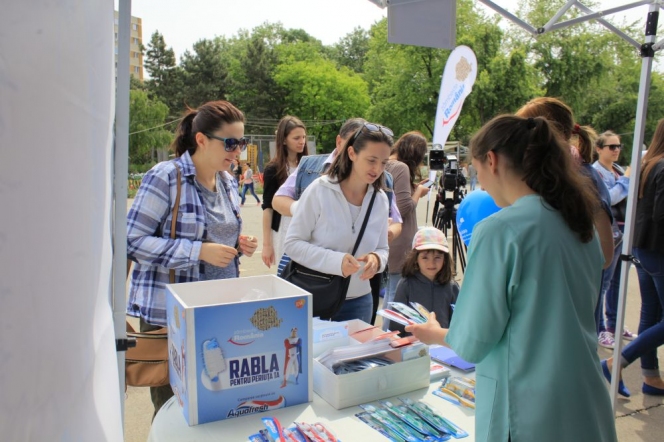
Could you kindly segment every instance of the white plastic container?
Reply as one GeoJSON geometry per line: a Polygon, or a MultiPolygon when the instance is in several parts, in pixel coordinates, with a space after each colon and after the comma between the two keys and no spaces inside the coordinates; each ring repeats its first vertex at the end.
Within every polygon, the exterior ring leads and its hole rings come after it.
{"type": "MultiPolygon", "coordinates": [[[[428,388],[430,383],[430,359],[426,345],[417,357],[390,365],[342,375],[337,375],[317,360],[313,359],[313,371],[314,391],[336,409],[340,409],[394,396],[423,388],[428,388]]],[[[349,324],[349,334],[372,327],[371,325],[359,320],[351,320],[349,324]]],[[[389,358],[399,360],[402,351],[398,349],[385,355],[389,358]]],[[[377,327],[367,332],[373,336],[385,333],[377,327]]],[[[351,337],[351,343],[360,343],[351,337]]]]}

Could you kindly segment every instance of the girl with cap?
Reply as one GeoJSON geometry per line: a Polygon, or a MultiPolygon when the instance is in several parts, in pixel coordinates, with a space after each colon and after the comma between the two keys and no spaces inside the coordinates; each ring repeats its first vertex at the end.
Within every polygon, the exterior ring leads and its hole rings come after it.
{"type": "MultiPolygon", "coordinates": [[[[402,272],[402,277],[397,287],[394,301],[409,305],[410,302],[417,302],[430,311],[434,312],[441,327],[448,328],[459,291],[459,287],[453,279],[453,265],[449,252],[447,240],[444,235],[439,229],[432,227],[425,227],[416,232],[412,242],[412,249],[408,254],[402,272]]],[[[389,329],[403,331],[403,326],[391,320],[389,329]]]]}
{"type": "Polygon", "coordinates": [[[480,183],[502,210],[476,224],[473,230],[465,276],[449,329],[439,327],[433,312],[426,324],[407,325],[406,329],[423,342],[449,345],[462,359],[476,364],[476,406],[475,435],[477,441],[548,441],[616,442],[615,422],[608,392],[604,384],[597,349],[594,315],[604,258],[594,223],[595,208],[600,204],[589,178],[577,172],[568,146],[546,119],[503,115],[489,121],[470,141],[470,152],[480,183]]]}

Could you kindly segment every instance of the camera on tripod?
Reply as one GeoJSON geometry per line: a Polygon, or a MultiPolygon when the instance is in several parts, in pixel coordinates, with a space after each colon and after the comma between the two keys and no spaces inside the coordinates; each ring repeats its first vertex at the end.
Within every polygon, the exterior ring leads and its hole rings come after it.
{"type": "Polygon", "coordinates": [[[461,203],[466,193],[466,177],[462,174],[459,159],[461,145],[456,143],[457,154],[446,154],[441,145],[434,145],[429,154],[429,169],[443,172],[439,181],[439,189],[434,206],[432,222],[434,226],[448,235],[448,229],[452,234],[452,257],[456,267],[457,262],[461,265],[461,269],[465,272],[465,246],[461,241],[456,224],[457,205],[461,203]]]}
{"type": "Polygon", "coordinates": [[[439,170],[443,171],[439,184],[440,192],[448,191],[453,192],[466,187],[467,181],[461,172],[458,157],[452,154],[447,155],[440,145],[434,145],[432,149],[429,153],[429,166],[430,170],[439,170]]]}

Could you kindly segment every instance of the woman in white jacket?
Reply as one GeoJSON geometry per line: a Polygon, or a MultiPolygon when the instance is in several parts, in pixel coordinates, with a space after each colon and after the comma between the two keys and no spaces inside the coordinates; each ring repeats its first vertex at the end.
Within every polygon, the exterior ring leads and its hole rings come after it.
{"type": "Polygon", "coordinates": [[[351,278],[345,302],[331,320],[337,321],[360,319],[369,323],[372,315],[372,300],[369,280],[375,274],[384,270],[388,256],[388,199],[383,190],[384,171],[393,141],[393,134],[390,129],[373,123],[365,123],[350,139],[331,165],[327,175],[323,175],[307,187],[299,202],[299,207],[290,224],[284,245],[285,253],[295,261],[317,271],[351,278]],[[378,192],[364,233],[355,256],[350,255],[359,233],[372,196],[374,192],[378,192]]]}

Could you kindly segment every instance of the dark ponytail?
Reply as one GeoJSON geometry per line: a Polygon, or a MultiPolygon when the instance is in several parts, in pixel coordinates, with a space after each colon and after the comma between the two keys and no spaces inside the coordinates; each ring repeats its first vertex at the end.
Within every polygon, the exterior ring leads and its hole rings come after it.
{"type": "Polygon", "coordinates": [[[192,127],[193,121],[197,114],[196,110],[189,109],[178,125],[176,131],[176,137],[172,144],[172,148],[174,151],[176,157],[182,156],[186,151],[190,151],[190,155],[194,153],[196,149],[196,143],[194,135],[192,132],[192,127]]]}
{"type": "Polygon", "coordinates": [[[221,128],[223,124],[231,124],[237,122],[244,122],[245,118],[243,113],[228,101],[219,100],[208,102],[202,105],[196,110],[188,109],[183,118],[178,125],[176,132],[176,137],[171,146],[177,158],[188,152],[192,156],[196,151],[197,146],[195,136],[197,132],[211,133],[221,128]]]}
{"type": "Polygon", "coordinates": [[[482,162],[486,161],[487,153],[492,151],[506,159],[509,167],[515,174],[520,175],[525,183],[555,209],[559,211],[568,227],[577,234],[582,242],[587,243],[594,237],[594,210],[599,204],[589,178],[582,175],[574,165],[569,149],[559,132],[544,117],[526,118],[508,115],[496,117],[487,123],[470,141],[471,156],[482,162]]]}

